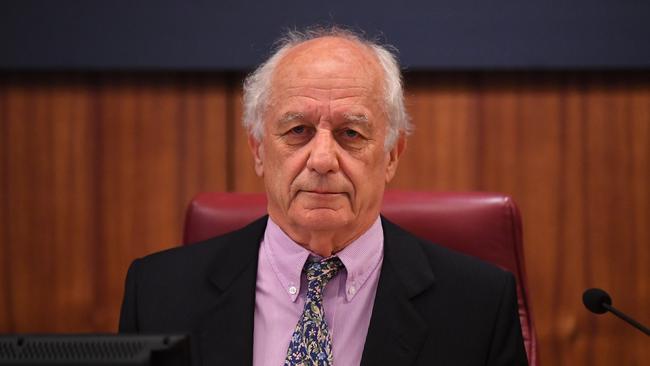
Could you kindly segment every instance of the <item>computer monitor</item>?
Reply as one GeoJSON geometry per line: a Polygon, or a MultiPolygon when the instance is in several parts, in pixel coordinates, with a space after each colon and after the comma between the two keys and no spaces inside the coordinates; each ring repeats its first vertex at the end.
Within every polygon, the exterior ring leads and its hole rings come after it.
{"type": "Polygon", "coordinates": [[[188,335],[167,335],[161,334],[139,335],[117,334],[14,334],[12,335],[0,335],[0,365],[32,365],[36,366],[57,365],[93,366],[102,365],[140,365],[163,366],[191,366],[190,340],[188,335]]]}

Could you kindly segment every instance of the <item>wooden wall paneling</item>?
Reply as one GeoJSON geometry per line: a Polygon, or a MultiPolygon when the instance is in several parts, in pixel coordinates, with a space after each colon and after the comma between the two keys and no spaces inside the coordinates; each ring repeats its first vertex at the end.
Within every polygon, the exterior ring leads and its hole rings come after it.
{"type": "Polygon", "coordinates": [[[176,89],[177,80],[164,78],[141,86],[136,115],[136,131],[135,154],[126,159],[134,159],[136,164],[136,184],[134,191],[135,234],[146,241],[139,246],[147,252],[151,252],[162,247],[173,247],[179,242],[181,214],[169,209],[178,206],[179,177],[186,172],[180,171],[179,156],[179,138],[182,134],[180,126],[182,122],[179,115],[179,94],[176,89]]]}
{"type": "MultiPolygon", "coordinates": [[[[607,121],[609,160],[607,164],[610,175],[606,189],[609,199],[607,212],[603,213],[610,221],[610,229],[605,244],[605,249],[603,257],[609,258],[609,274],[613,282],[609,291],[613,293],[618,305],[627,310],[634,300],[632,295],[633,287],[625,280],[630,277],[638,278],[639,270],[635,265],[635,249],[632,241],[634,232],[633,227],[634,222],[632,217],[622,220],[624,213],[633,208],[632,185],[633,179],[631,145],[631,129],[626,91],[620,88],[619,80],[613,80],[607,91],[608,106],[607,121]]],[[[626,364],[633,364],[635,360],[634,350],[631,343],[626,340],[625,333],[635,331],[619,321],[609,334],[603,334],[603,339],[613,351],[609,356],[610,363],[619,362],[626,364]],[[617,350],[625,350],[622,356],[616,355],[617,350]],[[617,329],[623,331],[618,334],[617,329]]]]}
{"type": "Polygon", "coordinates": [[[550,307],[558,293],[559,288],[552,286],[536,286],[547,281],[558,286],[567,276],[571,277],[573,267],[564,268],[564,247],[560,237],[562,223],[559,222],[563,204],[558,193],[563,191],[562,166],[565,156],[561,139],[563,130],[566,125],[562,115],[562,102],[555,86],[560,80],[543,75],[537,75],[532,77],[522,77],[521,82],[522,88],[518,101],[517,113],[518,135],[515,168],[516,185],[512,191],[518,201],[524,216],[524,242],[531,297],[533,301],[533,310],[541,308],[543,313],[551,313],[549,318],[540,320],[538,324],[547,325],[541,327],[539,335],[543,346],[549,341],[548,332],[560,327],[562,332],[569,334],[575,331],[576,321],[574,313],[564,313],[550,307]]]}
{"type": "Polygon", "coordinates": [[[478,140],[478,130],[476,120],[477,107],[475,90],[471,76],[455,74],[445,76],[424,75],[406,78],[406,104],[415,127],[414,132],[408,139],[407,148],[401,159],[397,174],[389,188],[418,190],[472,190],[476,182],[475,176],[476,172],[478,140]]]}
{"type": "Polygon", "coordinates": [[[9,230],[8,232],[9,213],[7,209],[9,204],[8,191],[8,150],[9,152],[7,137],[9,129],[8,123],[7,98],[8,94],[6,85],[9,81],[5,78],[0,78],[0,296],[0,330],[13,329],[13,317],[11,309],[10,288],[11,268],[8,247],[9,230]]]}
{"type": "Polygon", "coordinates": [[[519,116],[520,110],[519,99],[522,89],[519,79],[498,75],[482,75],[479,86],[479,109],[477,122],[479,126],[479,146],[478,155],[480,160],[478,164],[477,189],[482,190],[508,192],[517,198],[517,191],[520,181],[519,171],[516,169],[518,162],[522,157],[519,152],[521,142],[519,116]]]}
{"type": "MultiPolygon", "coordinates": [[[[616,142],[615,138],[618,132],[608,128],[608,124],[617,124],[621,127],[621,121],[616,121],[610,110],[612,106],[607,94],[606,86],[600,81],[589,91],[586,118],[588,125],[586,132],[586,143],[589,149],[585,175],[582,179],[587,179],[586,221],[590,224],[585,240],[590,249],[585,252],[585,259],[588,265],[586,269],[587,282],[604,288],[611,292],[616,281],[613,271],[613,258],[609,256],[609,248],[617,242],[614,236],[621,233],[617,226],[626,224],[615,219],[615,214],[617,207],[616,196],[621,194],[611,190],[615,188],[613,183],[620,157],[616,149],[616,142]]],[[[596,364],[596,358],[610,364],[613,348],[619,338],[609,331],[616,326],[615,319],[607,318],[592,319],[592,327],[593,335],[588,348],[598,351],[598,356],[591,352],[587,357],[587,362],[596,364]]],[[[617,247],[618,255],[623,254],[625,247],[617,247]]],[[[616,298],[619,304],[622,299],[620,295],[616,298]]],[[[611,294],[616,297],[616,292],[611,294]]]]}
{"type": "MultiPolygon", "coordinates": [[[[620,309],[629,309],[642,298],[634,291],[633,278],[646,284],[649,277],[648,262],[641,264],[634,259],[643,246],[647,247],[650,238],[642,238],[639,243],[634,243],[634,207],[645,208],[648,204],[633,195],[637,179],[648,188],[647,174],[638,176],[634,171],[632,135],[642,135],[643,130],[635,131],[629,129],[634,125],[629,118],[631,114],[629,99],[625,90],[631,87],[625,78],[621,81],[598,78],[589,92],[589,102],[587,110],[589,125],[587,144],[590,158],[585,177],[588,181],[588,221],[590,225],[587,241],[589,249],[586,253],[588,260],[588,285],[597,284],[610,291],[620,309]]],[[[591,320],[594,333],[592,347],[599,352],[599,361],[605,364],[615,362],[635,364],[635,352],[630,341],[640,336],[634,330],[611,316],[605,319],[591,320]]],[[[642,314],[647,314],[647,300],[642,314]]],[[[647,154],[647,140],[645,147],[647,154]]]]}
{"type": "Polygon", "coordinates": [[[181,200],[181,205],[187,205],[191,196],[199,192],[208,191],[225,190],[230,172],[227,168],[229,156],[230,137],[228,133],[232,117],[228,112],[229,108],[228,104],[231,97],[226,78],[218,76],[206,77],[198,74],[195,79],[188,81],[186,94],[192,102],[186,109],[188,114],[184,120],[194,129],[185,134],[187,151],[184,161],[188,164],[197,164],[197,166],[192,165],[182,177],[186,180],[185,197],[181,200]],[[195,83],[200,85],[199,89],[194,87],[195,83]]]}
{"type": "Polygon", "coordinates": [[[8,139],[15,147],[9,154],[7,161],[11,180],[7,185],[8,206],[7,211],[12,213],[11,222],[7,227],[8,233],[9,251],[11,310],[16,330],[20,329],[31,321],[30,313],[35,313],[36,319],[44,323],[51,321],[45,312],[38,312],[37,306],[51,303],[54,294],[52,283],[47,282],[54,280],[52,263],[39,264],[44,259],[52,256],[50,243],[52,234],[47,223],[47,213],[52,211],[46,190],[34,190],[31,182],[38,181],[50,183],[48,171],[49,161],[45,160],[49,157],[48,146],[44,144],[47,124],[45,108],[47,110],[45,92],[35,93],[28,87],[20,87],[8,94],[8,103],[14,107],[8,107],[9,120],[14,122],[9,125],[7,133],[8,139]],[[32,207],[24,209],[31,197],[39,203],[37,211],[32,207]],[[30,127],[20,119],[27,116],[34,121],[30,127]],[[28,141],[33,141],[35,146],[31,150],[28,141]],[[14,306],[17,303],[26,305],[20,307],[14,306]],[[17,240],[22,237],[30,240],[17,240]],[[12,244],[20,242],[20,246],[12,244]],[[33,270],[39,268],[39,273],[33,270]]]}
{"type": "MultiPolygon", "coordinates": [[[[556,232],[557,241],[549,243],[537,242],[537,251],[543,252],[547,247],[552,249],[552,256],[543,256],[546,260],[543,264],[538,262],[538,258],[531,255],[531,250],[527,250],[528,260],[533,269],[532,281],[538,285],[538,292],[544,291],[546,298],[538,298],[536,315],[542,334],[543,360],[550,364],[585,364],[588,335],[584,330],[584,321],[588,314],[579,303],[585,282],[584,277],[585,267],[584,252],[586,248],[585,237],[588,226],[584,219],[585,211],[584,167],[587,154],[584,136],[586,126],[584,110],[585,100],[583,91],[584,84],[573,76],[562,80],[558,93],[561,97],[558,139],[560,154],[558,161],[558,191],[552,195],[557,202],[553,228],[556,232]]],[[[535,225],[531,223],[528,228],[535,225]]]]}
{"type": "Polygon", "coordinates": [[[226,179],[226,88],[221,78],[213,78],[204,83],[191,76],[151,75],[140,77],[117,75],[48,75],[44,77],[13,77],[14,82],[3,87],[2,120],[3,164],[3,216],[3,225],[2,264],[7,263],[12,269],[2,271],[12,276],[1,280],[9,296],[2,298],[9,306],[2,311],[7,323],[4,331],[32,332],[57,331],[111,331],[116,329],[124,278],[128,264],[136,257],[179,244],[185,208],[191,196],[202,190],[224,190],[226,179]]]}
{"type": "Polygon", "coordinates": [[[54,264],[55,279],[54,295],[50,303],[55,305],[48,309],[56,320],[56,329],[62,331],[72,331],[79,329],[90,331],[95,328],[91,312],[87,311],[94,305],[94,276],[83,276],[84,273],[93,274],[93,268],[88,259],[93,257],[95,253],[94,248],[86,243],[93,243],[92,231],[97,227],[92,221],[92,201],[87,198],[95,193],[94,183],[92,178],[93,154],[88,153],[92,148],[92,125],[87,123],[91,103],[82,85],[76,78],[68,82],[62,83],[57,79],[49,89],[51,104],[50,120],[52,145],[49,158],[52,162],[53,184],[48,189],[53,201],[52,212],[47,213],[54,232],[51,244],[46,241],[45,245],[53,245],[54,257],[41,259],[54,264]]]}
{"type": "MultiPolygon", "coordinates": [[[[649,93],[637,88],[629,89],[624,85],[620,85],[617,89],[625,96],[623,108],[628,129],[625,137],[627,181],[621,183],[625,185],[626,199],[623,209],[629,223],[627,239],[629,238],[627,245],[630,249],[629,266],[623,268],[632,268],[632,275],[642,280],[627,283],[627,276],[623,275],[620,281],[626,283],[629,301],[625,303],[625,310],[639,315],[645,325],[650,323],[650,283],[642,278],[650,279],[650,231],[648,227],[650,222],[650,197],[647,190],[650,185],[650,121],[650,102],[649,93]],[[645,96],[645,104],[635,104],[636,95],[645,96]],[[645,117],[645,127],[643,122],[645,117]]],[[[648,344],[648,339],[636,332],[628,347],[630,360],[650,360],[650,347],[642,347],[648,344]]]]}
{"type": "MultiPolygon", "coordinates": [[[[525,130],[529,122],[524,120],[529,113],[524,110],[524,104],[523,95],[528,92],[520,74],[481,74],[477,84],[479,103],[478,123],[479,129],[479,146],[477,170],[477,190],[503,192],[513,196],[521,208],[524,221],[524,235],[527,236],[528,224],[531,220],[528,216],[524,194],[527,172],[524,165],[527,134],[525,130]]],[[[531,290],[529,294],[532,304],[533,315],[536,319],[538,335],[543,346],[543,336],[539,324],[544,324],[546,320],[537,318],[538,313],[534,301],[545,293],[536,293],[534,277],[535,271],[531,267],[531,244],[524,238],[527,265],[528,283],[531,290]]]]}
{"type": "Polygon", "coordinates": [[[157,77],[143,83],[128,79],[105,89],[102,104],[105,111],[112,110],[125,114],[114,119],[109,117],[101,124],[103,129],[103,168],[100,173],[102,184],[101,206],[106,226],[101,230],[106,241],[102,247],[104,257],[113,259],[106,264],[106,276],[97,287],[103,289],[106,319],[102,319],[102,328],[115,327],[123,289],[123,281],[128,265],[134,258],[177,245],[181,242],[182,228],[186,206],[193,195],[204,190],[226,190],[226,88],[221,79],[211,80],[203,86],[191,84],[192,92],[185,88],[187,81],[184,77],[157,77]]]}
{"type": "Polygon", "coordinates": [[[98,308],[95,313],[103,318],[97,320],[97,327],[105,329],[111,325],[109,329],[115,329],[115,310],[123,289],[123,281],[126,269],[131,260],[146,253],[146,238],[138,237],[137,232],[140,225],[136,207],[142,197],[138,197],[138,186],[142,184],[138,162],[142,160],[138,155],[139,131],[139,111],[143,86],[137,86],[136,79],[121,77],[113,79],[99,79],[95,95],[96,140],[97,158],[95,170],[95,182],[98,192],[94,199],[97,211],[99,227],[97,229],[95,246],[98,253],[94,259],[98,274],[95,278],[95,285],[98,308]]]}
{"type": "Polygon", "coordinates": [[[86,263],[89,251],[84,248],[76,248],[70,243],[87,240],[89,222],[84,211],[87,202],[77,200],[91,189],[88,177],[90,156],[86,154],[75,155],[76,151],[86,149],[89,131],[78,124],[85,114],[87,102],[75,83],[40,88],[27,81],[18,80],[21,85],[14,85],[6,89],[4,121],[6,152],[5,158],[7,174],[3,175],[5,202],[4,211],[10,213],[6,222],[7,235],[3,245],[8,253],[9,283],[8,310],[13,318],[12,331],[52,330],[85,325],[90,330],[92,325],[88,317],[67,315],[73,314],[88,305],[92,289],[89,277],[74,276],[75,271],[88,271],[86,263]]]}
{"type": "Polygon", "coordinates": [[[10,219],[12,215],[10,211],[11,204],[9,196],[10,188],[9,179],[11,166],[10,157],[10,142],[12,129],[8,122],[12,114],[8,107],[17,97],[18,90],[16,87],[11,94],[9,91],[9,84],[11,80],[7,77],[0,78],[0,212],[0,263],[0,290],[2,291],[0,299],[0,331],[6,331],[14,329],[16,321],[13,312],[13,289],[12,280],[13,276],[11,263],[12,251],[8,244],[11,240],[12,232],[10,229],[10,219]]]}
{"type": "Polygon", "coordinates": [[[232,155],[233,167],[233,181],[232,190],[240,192],[264,192],[264,186],[263,179],[257,176],[254,170],[254,160],[247,141],[248,137],[246,130],[242,125],[243,107],[242,103],[243,93],[240,82],[232,85],[230,103],[233,111],[231,123],[233,134],[232,132],[233,157],[232,155]]]}
{"type": "MultiPolygon", "coordinates": [[[[631,217],[633,235],[630,245],[634,251],[634,266],[637,270],[636,276],[639,280],[634,280],[630,283],[629,296],[631,300],[625,309],[646,325],[650,324],[650,202],[650,141],[650,85],[650,78],[645,78],[643,83],[629,95],[630,120],[631,124],[630,149],[633,159],[631,166],[632,174],[632,182],[630,192],[632,199],[632,207],[627,211],[631,217]]],[[[631,348],[634,359],[640,362],[650,359],[650,349],[647,337],[643,337],[640,333],[635,333],[631,348]]]]}
{"type": "Polygon", "coordinates": [[[7,163],[6,159],[7,151],[7,143],[5,140],[7,133],[6,118],[7,120],[5,104],[6,90],[5,86],[6,80],[0,78],[0,296],[0,325],[0,329],[10,329],[11,315],[8,311],[9,303],[8,295],[10,287],[8,281],[10,274],[10,268],[8,268],[8,259],[6,247],[7,237],[7,231],[5,227],[8,220],[5,208],[7,206],[6,187],[6,180],[5,175],[7,171],[7,163]]]}

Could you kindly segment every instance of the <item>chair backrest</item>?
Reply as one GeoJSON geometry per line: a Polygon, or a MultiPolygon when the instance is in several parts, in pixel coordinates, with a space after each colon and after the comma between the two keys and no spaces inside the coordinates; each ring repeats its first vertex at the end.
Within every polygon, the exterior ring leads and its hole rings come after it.
{"type": "MultiPolygon", "coordinates": [[[[444,246],[482,259],[497,265],[513,273],[516,277],[520,320],[524,339],[530,365],[537,365],[537,340],[528,297],[523,249],[521,220],[518,208],[510,197],[499,194],[473,192],[447,193],[387,191],[383,200],[382,215],[419,237],[444,246]]],[[[221,193],[212,192],[198,194],[192,201],[188,210],[185,224],[184,243],[189,244],[238,229],[266,213],[266,199],[264,194],[250,193],[221,193]]]]}

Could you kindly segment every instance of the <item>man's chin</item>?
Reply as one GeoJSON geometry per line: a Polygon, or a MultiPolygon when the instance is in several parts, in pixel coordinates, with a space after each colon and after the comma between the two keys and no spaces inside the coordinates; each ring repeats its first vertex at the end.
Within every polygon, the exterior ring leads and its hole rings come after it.
{"type": "Polygon", "coordinates": [[[348,214],[339,210],[323,207],[325,208],[311,208],[302,210],[294,216],[294,220],[301,228],[314,231],[331,230],[335,230],[343,227],[349,224],[351,220],[351,216],[348,214]]]}

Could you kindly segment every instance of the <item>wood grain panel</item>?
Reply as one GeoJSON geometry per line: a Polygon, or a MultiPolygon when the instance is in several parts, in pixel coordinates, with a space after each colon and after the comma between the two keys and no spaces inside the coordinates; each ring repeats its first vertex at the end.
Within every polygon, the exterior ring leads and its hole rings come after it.
{"type": "Polygon", "coordinates": [[[88,241],[88,217],[86,211],[75,216],[74,210],[84,211],[89,202],[76,200],[75,193],[86,194],[92,187],[87,180],[90,155],[73,156],[75,149],[84,147],[88,138],[88,129],[78,125],[79,119],[85,113],[86,100],[74,85],[58,85],[55,96],[51,88],[38,89],[31,85],[18,88],[6,95],[7,119],[17,121],[12,125],[5,126],[4,142],[13,148],[7,151],[5,159],[10,176],[5,177],[5,202],[10,224],[6,226],[8,278],[10,298],[7,305],[11,310],[15,327],[20,330],[25,324],[46,324],[55,329],[90,323],[85,310],[75,319],[65,316],[81,310],[92,287],[88,277],[70,276],[76,271],[83,273],[87,268],[85,262],[89,256],[89,247],[76,247],[73,243],[88,241]],[[55,120],[66,121],[60,126],[55,126],[55,120]],[[51,316],[65,310],[61,317],[51,316]],[[35,190],[35,182],[41,186],[35,190]],[[70,143],[76,139],[80,144],[70,143]]]}
{"type": "Polygon", "coordinates": [[[31,332],[58,331],[108,331],[116,329],[125,271],[135,257],[176,245],[180,242],[184,208],[196,192],[207,190],[224,190],[226,185],[226,89],[221,78],[188,75],[180,76],[152,75],[141,77],[130,75],[55,75],[42,77],[6,77],[3,81],[2,99],[3,193],[3,238],[1,262],[9,269],[3,271],[3,311],[3,331],[31,332]]]}
{"type": "MultiPolygon", "coordinates": [[[[255,175],[245,133],[241,127],[241,75],[159,74],[81,74],[5,75],[0,78],[0,224],[0,293],[0,331],[114,331],[126,268],[133,258],[179,243],[184,209],[192,194],[206,190],[263,191],[262,181],[255,175]]],[[[650,78],[648,72],[516,73],[418,73],[407,75],[407,104],[416,127],[391,188],[421,190],[481,190],[507,192],[517,200],[523,213],[528,276],[543,365],[642,365],[650,356],[646,337],[611,316],[597,317],[585,311],[581,303],[581,292],[592,285],[607,288],[620,308],[650,324],[650,78]]]]}
{"type": "MultiPolygon", "coordinates": [[[[647,251],[650,236],[635,237],[637,224],[647,226],[648,222],[637,222],[635,212],[648,213],[648,197],[634,195],[635,187],[640,184],[646,187],[650,186],[646,169],[636,172],[634,161],[645,162],[650,154],[650,145],[644,128],[637,124],[637,110],[632,108],[631,96],[640,92],[647,95],[647,87],[640,88],[636,80],[620,80],[596,79],[593,87],[586,92],[585,121],[587,127],[585,145],[588,158],[584,177],[586,196],[586,215],[584,219],[588,226],[585,253],[587,285],[599,284],[611,291],[620,309],[640,309],[634,304],[643,304],[639,316],[643,322],[648,323],[650,298],[646,295],[650,277],[649,262],[640,263],[635,260],[638,255],[644,256],[647,251]],[[633,141],[631,136],[640,136],[641,140],[633,141]],[[642,152],[635,157],[634,150],[642,152]],[[641,291],[636,291],[637,286],[642,286],[641,291]],[[632,125],[640,129],[632,131],[632,125]]],[[[630,346],[641,341],[636,331],[617,320],[609,317],[598,321],[589,318],[595,335],[590,344],[597,350],[606,350],[595,362],[604,364],[616,362],[631,364],[650,359],[648,347],[635,349],[630,346]],[[617,350],[626,350],[621,355],[617,350]]],[[[646,99],[645,105],[650,105],[650,99],[646,99]]],[[[646,119],[643,123],[647,125],[650,121],[646,119]]]]}
{"type": "MultiPolygon", "coordinates": [[[[547,311],[539,311],[538,324],[549,324],[550,326],[539,328],[545,332],[541,337],[547,340],[545,354],[556,362],[562,360],[576,364],[585,364],[587,357],[591,357],[587,352],[585,335],[577,331],[581,328],[578,322],[586,320],[585,311],[580,311],[579,295],[585,288],[585,263],[582,259],[585,248],[585,235],[588,229],[584,220],[585,211],[584,164],[589,157],[584,147],[584,97],[576,85],[570,84],[560,91],[563,102],[560,106],[559,132],[558,189],[557,195],[554,199],[556,212],[556,229],[557,240],[546,246],[552,251],[550,255],[544,253],[545,248],[540,246],[533,248],[527,244],[527,248],[536,249],[540,258],[539,269],[535,271],[536,278],[530,282],[543,281],[552,276],[552,280],[546,286],[542,286],[538,291],[544,291],[540,299],[547,298],[548,304],[538,306],[547,307],[547,311]],[[545,272],[539,272],[544,268],[550,268],[545,272]]],[[[527,263],[537,262],[530,257],[527,263]]],[[[526,253],[531,256],[531,249],[526,253]]],[[[527,225],[528,230],[533,225],[527,225]]],[[[532,236],[527,233],[527,239],[532,236]]]]}
{"type": "Polygon", "coordinates": [[[254,170],[254,161],[247,140],[247,132],[241,124],[243,111],[242,104],[243,93],[239,84],[232,89],[233,97],[231,99],[233,114],[233,133],[232,137],[233,155],[233,183],[232,190],[242,192],[264,192],[264,187],[263,180],[257,176],[254,170]]]}
{"type": "Polygon", "coordinates": [[[8,207],[8,179],[6,179],[8,168],[8,154],[9,146],[4,139],[8,131],[6,123],[1,122],[7,120],[8,117],[6,105],[6,90],[0,87],[0,143],[0,177],[0,296],[0,331],[13,328],[13,314],[10,304],[11,285],[9,281],[11,274],[11,268],[9,267],[8,234],[7,225],[9,221],[9,213],[6,208],[8,207]]]}
{"type": "Polygon", "coordinates": [[[414,124],[414,133],[409,139],[396,176],[390,186],[424,190],[473,190],[476,185],[478,137],[480,131],[477,127],[478,99],[474,93],[467,93],[468,87],[472,83],[473,77],[465,75],[427,75],[408,80],[408,85],[406,103],[414,124]]]}

